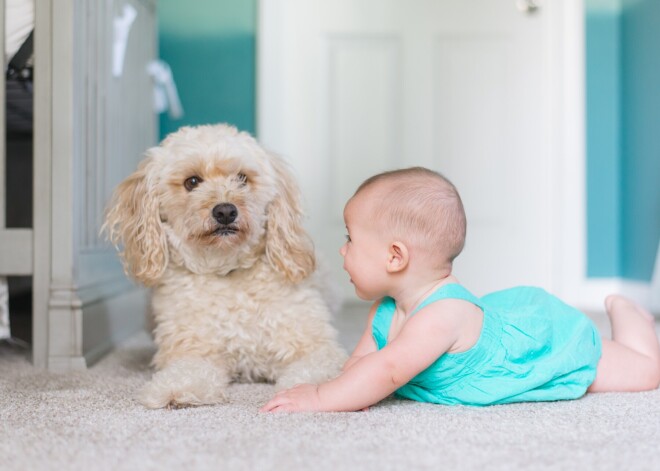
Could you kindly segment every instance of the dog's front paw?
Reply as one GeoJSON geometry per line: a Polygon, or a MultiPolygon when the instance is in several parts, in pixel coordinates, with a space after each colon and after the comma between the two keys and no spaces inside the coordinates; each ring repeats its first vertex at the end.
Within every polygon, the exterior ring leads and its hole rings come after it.
{"type": "Polygon", "coordinates": [[[342,366],[347,359],[347,355],[337,344],[329,343],[330,344],[320,346],[313,352],[288,365],[281,373],[277,379],[275,384],[276,390],[288,389],[297,384],[308,383],[318,384],[332,379],[340,374],[342,366]]]}
{"type": "Polygon", "coordinates": [[[228,374],[216,365],[207,360],[199,358],[185,358],[173,361],[154,374],[152,380],[140,391],[138,399],[145,407],[153,409],[164,408],[177,408],[221,403],[227,401],[225,390],[229,382],[228,374]]]}

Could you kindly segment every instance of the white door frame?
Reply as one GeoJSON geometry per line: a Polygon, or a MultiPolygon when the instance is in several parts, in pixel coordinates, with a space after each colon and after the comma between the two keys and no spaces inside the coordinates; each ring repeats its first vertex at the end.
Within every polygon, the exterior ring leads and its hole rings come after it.
{"type": "MultiPolygon", "coordinates": [[[[583,0],[548,0],[540,2],[545,14],[549,15],[549,46],[551,91],[547,98],[550,104],[550,138],[552,166],[551,181],[559,197],[552,201],[552,264],[553,268],[552,279],[553,291],[566,301],[585,309],[592,309],[602,306],[603,293],[614,287],[612,282],[595,283],[586,279],[586,170],[585,131],[585,82],[584,5],[583,0]]],[[[279,112],[287,106],[296,106],[296,102],[287,102],[281,91],[280,75],[276,72],[281,65],[270,51],[277,50],[282,31],[287,27],[284,0],[258,0],[257,83],[257,133],[259,138],[271,144],[278,143],[287,148],[279,112]]]]}

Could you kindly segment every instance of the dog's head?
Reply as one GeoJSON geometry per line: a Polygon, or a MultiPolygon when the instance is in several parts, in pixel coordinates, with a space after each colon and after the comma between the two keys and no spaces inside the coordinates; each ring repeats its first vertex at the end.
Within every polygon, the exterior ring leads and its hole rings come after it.
{"type": "Polygon", "coordinates": [[[305,278],[314,270],[315,260],[311,241],[303,229],[298,187],[286,165],[281,159],[267,152],[248,134],[226,125],[183,127],[167,137],[159,146],[148,150],[137,171],[125,179],[116,189],[109,204],[103,228],[114,245],[123,244],[122,259],[127,274],[148,286],[157,283],[170,262],[195,273],[225,275],[234,270],[249,267],[264,257],[271,266],[292,282],[297,282],[305,278]]]}

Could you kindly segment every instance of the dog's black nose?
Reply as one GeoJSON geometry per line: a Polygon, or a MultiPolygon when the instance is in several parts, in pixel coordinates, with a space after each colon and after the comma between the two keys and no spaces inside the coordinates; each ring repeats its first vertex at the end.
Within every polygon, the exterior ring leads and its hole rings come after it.
{"type": "Polygon", "coordinates": [[[226,225],[231,223],[235,221],[238,215],[238,211],[235,205],[228,203],[222,203],[215,206],[212,211],[212,216],[216,219],[218,223],[226,225]]]}

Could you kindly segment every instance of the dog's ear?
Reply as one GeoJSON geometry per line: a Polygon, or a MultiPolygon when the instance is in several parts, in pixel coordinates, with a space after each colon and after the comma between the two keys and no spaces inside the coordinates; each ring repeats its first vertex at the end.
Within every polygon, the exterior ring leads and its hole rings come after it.
{"type": "Polygon", "coordinates": [[[315,268],[315,258],[313,244],[302,224],[303,216],[301,208],[299,190],[296,182],[284,161],[277,157],[270,155],[271,162],[276,172],[276,179],[277,195],[268,208],[266,255],[269,262],[274,268],[283,274],[292,282],[299,282],[311,274],[315,268]]]}
{"type": "Polygon", "coordinates": [[[159,204],[155,190],[155,177],[152,173],[155,166],[154,157],[147,154],[147,158],[139,165],[138,170],[121,182],[115,190],[108,205],[104,224],[101,230],[115,246],[123,245],[120,255],[126,274],[149,287],[156,283],[166,268],[168,261],[167,241],[160,218],[159,204]]]}

